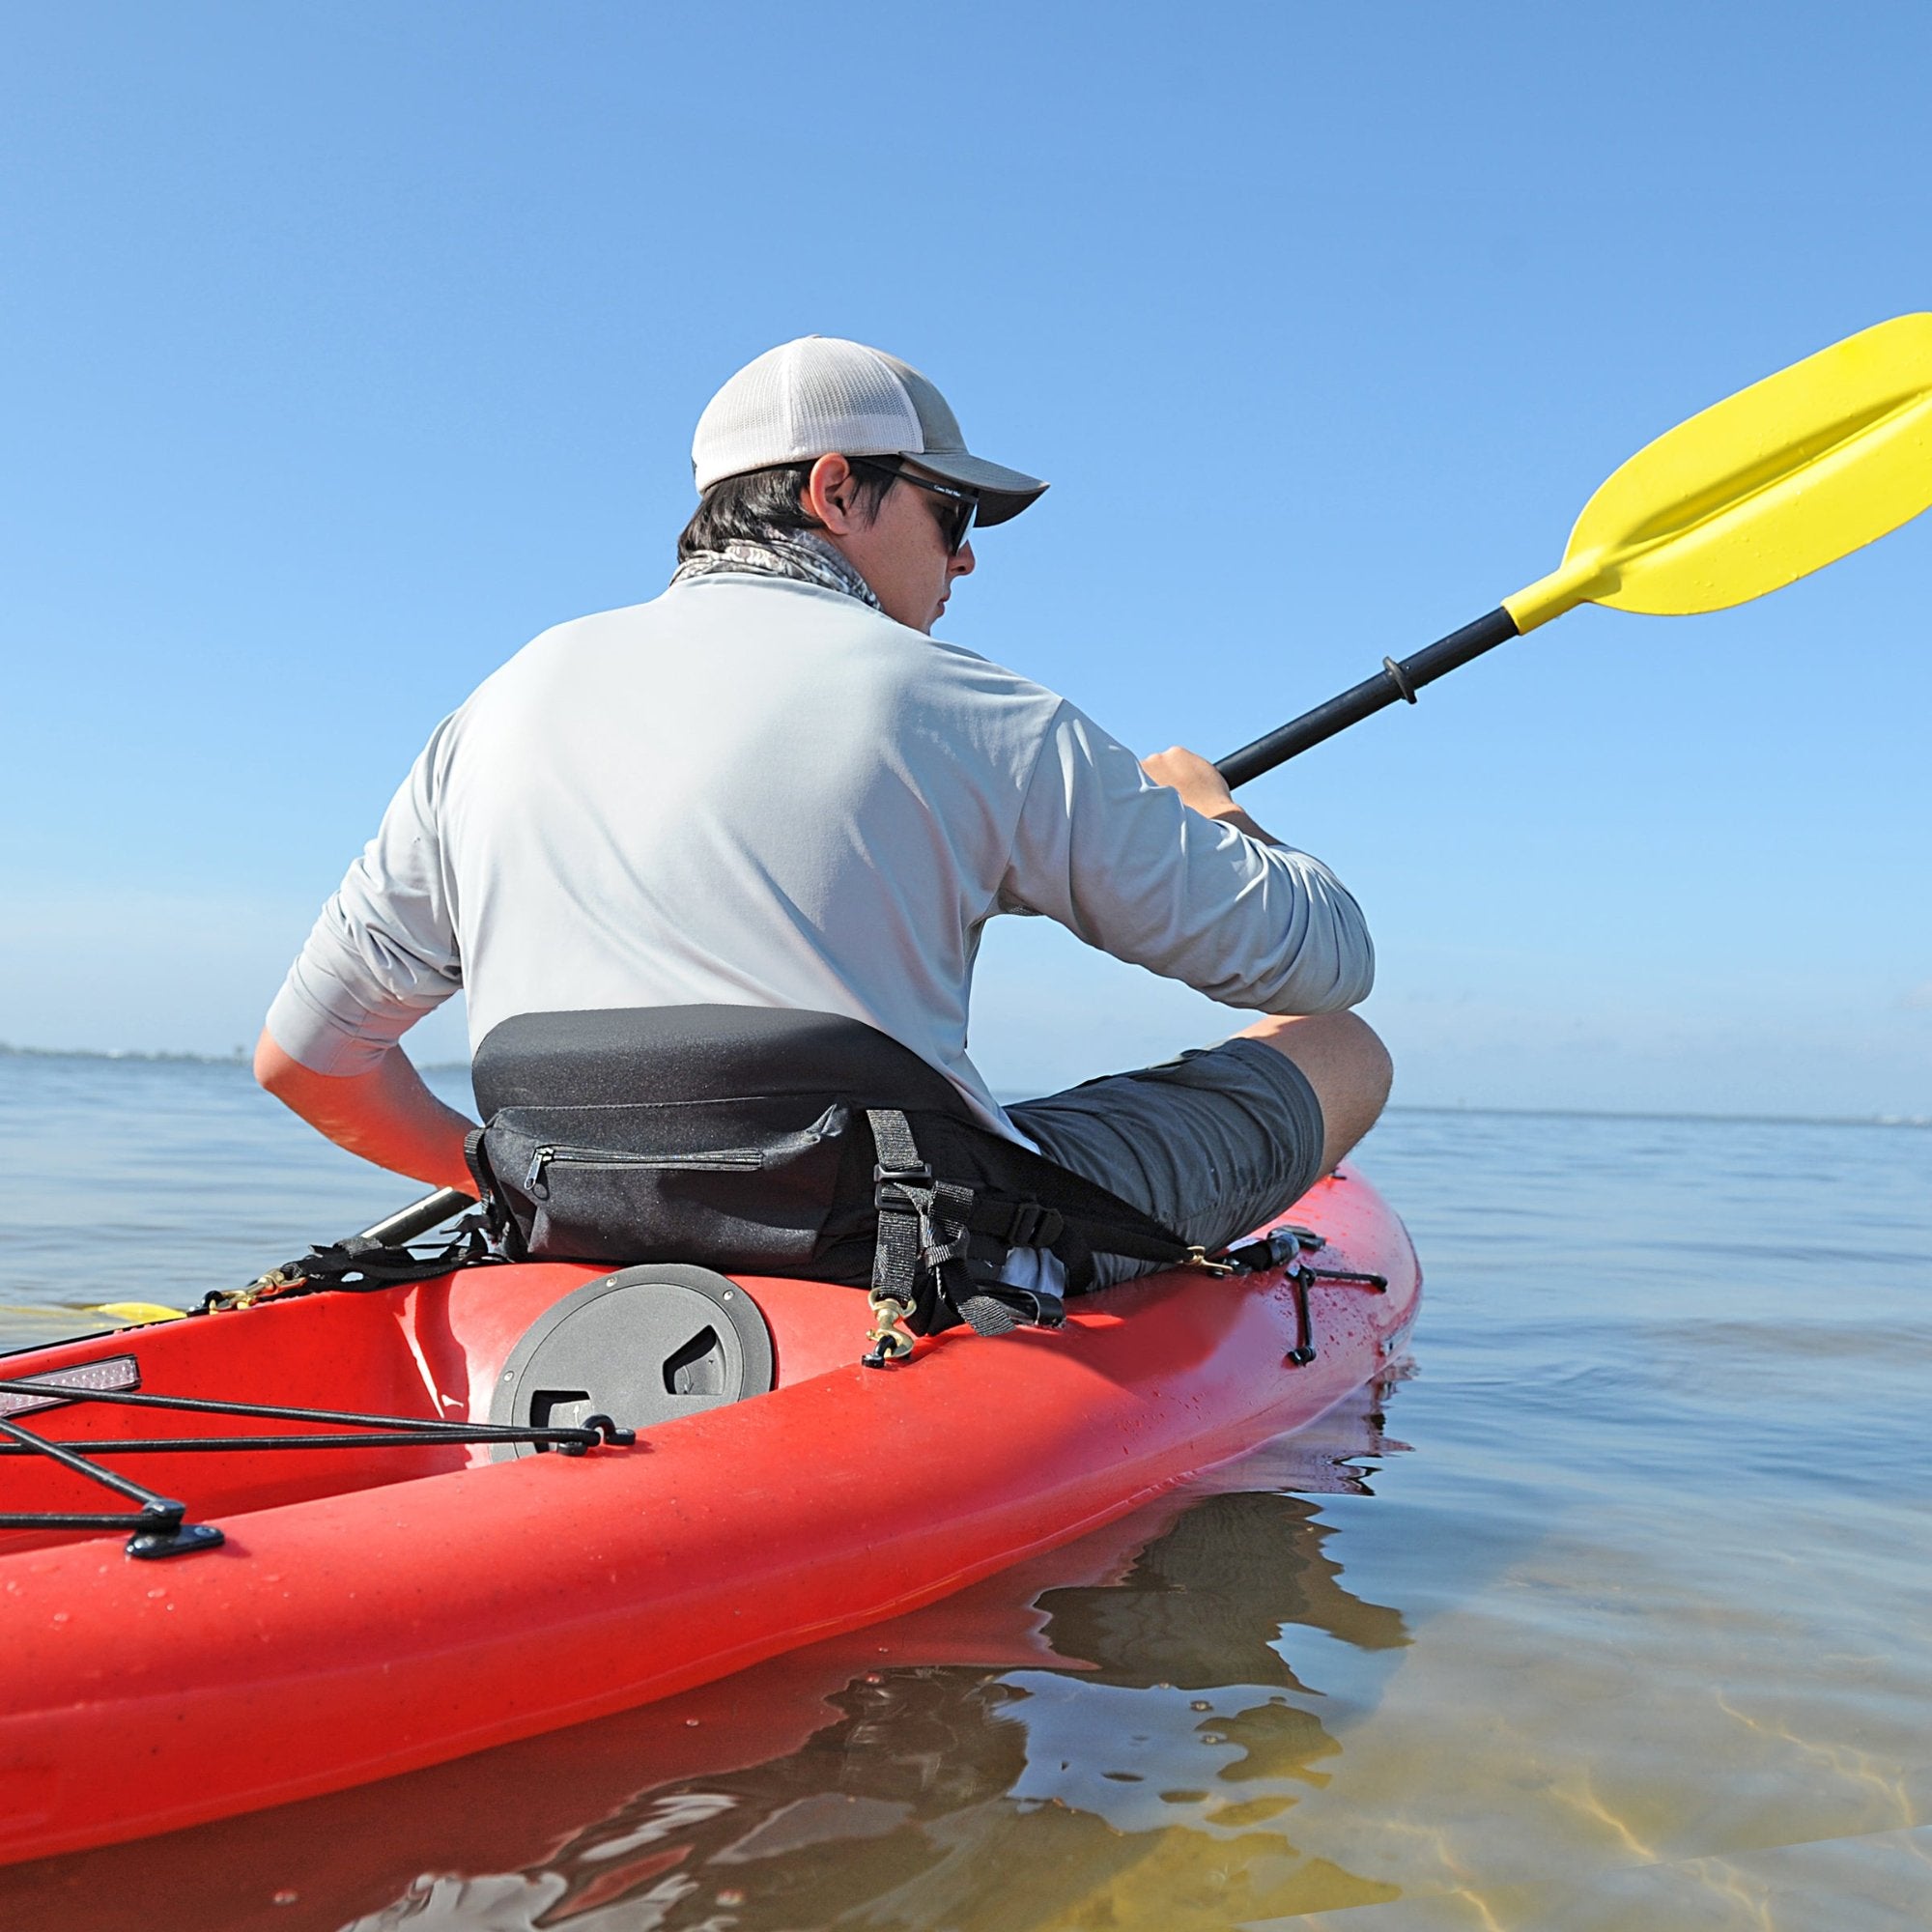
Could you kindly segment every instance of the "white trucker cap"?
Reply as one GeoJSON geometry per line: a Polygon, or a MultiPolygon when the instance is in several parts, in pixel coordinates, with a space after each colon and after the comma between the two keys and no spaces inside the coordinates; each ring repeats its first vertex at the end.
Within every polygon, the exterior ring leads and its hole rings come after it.
{"type": "Polygon", "coordinates": [[[813,335],[790,341],[756,357],[729,379],[705,407],[694,436],[693,460],[699,494],[724,478],[770,467],[810,461],[827,454],[907,457],[934,475],[980,493],[976,524],[988,526],[1014,517],[1045,492],[1046,482],[969,454],[956,419],[940,392],[923,374],[883,352],[844,339],[813,335]]]}

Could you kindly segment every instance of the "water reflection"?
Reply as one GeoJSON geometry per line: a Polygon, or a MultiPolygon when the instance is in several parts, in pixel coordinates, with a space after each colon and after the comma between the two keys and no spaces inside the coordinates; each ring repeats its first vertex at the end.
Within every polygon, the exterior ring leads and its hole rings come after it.
{"type": "Polygon", "coordinates": [[[1138,1687],[1244,1684],[1303,1690],[1283,1652],[1281,1626],[1304,1626],[1369,1652],[1398,1647],[1408,1639],[1399,1611],[1356,1599],[1341,1581],[1341,1567],[1323,1548],[1333,1532],[1320,1521],[1317,1506],[1300,1495],[1247,1492],[1213,1495],[1190,1509],[1143,1552],[1118,1586],[1051,1590],[1040,1598],[1054,1649],[1065,1659],[1090,1662],[1098,1683],[1138,1687]]]}
{"type": "Polygon", "coordinates": [[[1049,1640],[1061,1657],[1091,1662],[1088,1676],[1010,1673],[1004,1682],[1026,1699],[1012,1713],[1028,1733],[1028,1763],[1010,1792],[1020,1802],[1053,1804],[1093,1814],[1122,1833],[1188,1827],[1218,1831],[1280,1817],[1305,1789],[1327,1781],[1321,1763],[1341,1749],[1322,1720],[1323,1689],[1304,1681],[1292,1661],[1320,1677],[1331,1648],[1304,1640],[1311,1631],[1364,1654],[1397,1649],[1409,1640],[1399,1611],[1358,1600],[1340,1583],[1340,1568],[1321,1548],[1331,1532],[1303,1497],[1252,1492],[1219,1494],[1191,1507],[1113,1587],[1057,1589],[1042,1596],[1049,1640]]]}
{"type": "MultiPolygon", "coordinates": [[[[1288,1909],[1299,1861],[1281,1818],[1342,1747],[1318,1715],[1322,1691],[1296,1672],[1297,1632],[1365,1653],[1394,1651],[1408,1640],[1399,1611],[1352,1596],[1323,1546],[1332,1533],[1308,1499],[1264,1492],[1209,1493],[1179,1512],[1111,1579],[1051,1587],[1035,1600],[1054,1666],[1001,1672],[929,1663],[864,1673],[829,1699],[837,1716],[791,1753],[731,1774],[652,1786],[588,1829],[506,1893],[503,1880],[426,1881],[356,1929],[371,1932],[407,1924],[661,1927],[672,1932],[829,1925],[996,1927],[1065,1924],[1120,1886],[1171,1885],[1178,1869],[1205,1916],[1288,1909]],[[1207,1838],[1177,1858],[1163,1853],[1162,1838],[1179,1831],[1207,1838]]],[[[1308,1903],[1362,1903],[1392,1898],[1396,1890],[1321,1867],[1308,1903]]]]}

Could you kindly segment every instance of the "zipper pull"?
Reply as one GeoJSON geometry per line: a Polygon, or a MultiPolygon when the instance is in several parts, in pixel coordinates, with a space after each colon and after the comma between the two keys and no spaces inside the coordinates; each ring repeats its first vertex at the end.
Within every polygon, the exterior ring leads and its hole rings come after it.
{"type": "Polygon", "coordinates": [[[543,1145],[535,1149],[526,1178],[526,1191],[534,1199],[547,1199],[549,1192],[544,1171],[556,1152],[554,1146],[543,1145]]]}

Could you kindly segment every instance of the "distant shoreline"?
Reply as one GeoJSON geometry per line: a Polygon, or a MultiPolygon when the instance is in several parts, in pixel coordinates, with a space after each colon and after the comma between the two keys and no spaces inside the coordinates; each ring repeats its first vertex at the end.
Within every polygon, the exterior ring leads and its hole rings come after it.
{"type": "MultiPolygon", "coordinates": [[[[1672,1122],[1717,1122],[1740,1124],[1932,1128],[1932,1116],[1811,1116],[1752,1113],[1731,1114],[1710,1112],[1412,1103],[1395,1103],[1387,1112],[1404,1115],[1568,1119],[1672,1122]]],[[[240,1067],[247,1064],[246,1054],[213,1055],[179,1052],[128,1051],[28,1047],[0,1042],[0,1059],[64,1060],[137,1065],[190,1065],[240,1067]]],[[[424,1063],[421,1072],[468,1072],[468,1062],[424,1063]]],[[[997,1096],[1005,1103],[1029,1096],[1014,1094],[997,1096]]]]}
{"type": "Polygon", "coordinates": [[[15,1045],[0,1041],[0,1058],[68,1059],[162,1064],[240,1065],[244,1063],[245,1055],[240,1051],[225,1055],[212,1055],[186,1052],[48,1048],[15,1045]]]}
{"type": "MultiPolygon", "coordinates": [[[[16,1045],[0,1040],[0,1059],[13,1058],[165,1065],[248,1065],[250,1053],[242,1049],[221,1055],[187,1052],[111,1049],[50,1048],[16,1045]]],[[[418,1071],[468,1071],[469,1062],[419,1063],[418,1071]]]]}

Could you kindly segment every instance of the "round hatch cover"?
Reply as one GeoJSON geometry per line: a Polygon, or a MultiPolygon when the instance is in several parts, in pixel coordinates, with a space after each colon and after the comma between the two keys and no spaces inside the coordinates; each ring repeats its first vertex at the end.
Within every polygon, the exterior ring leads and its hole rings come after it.
{"type": "MultiPolygon", "coordinates": [[[[571,1427],[599,1412],[640,1432],[667,1421],[771,1390],[773,1383],[773,1347],[762,1316],[746,1291],[721,1274],[696,1265],[664,1264],[627,1267],[585,1284],[547,1311],[517,1342],[498,1379],[490,1410],[492,1422],[538,1427],[571,1427]]],[[[542,1453],[536,1443],[498,1443],[492,1451],[497,1461],[542,1453]]]]}

